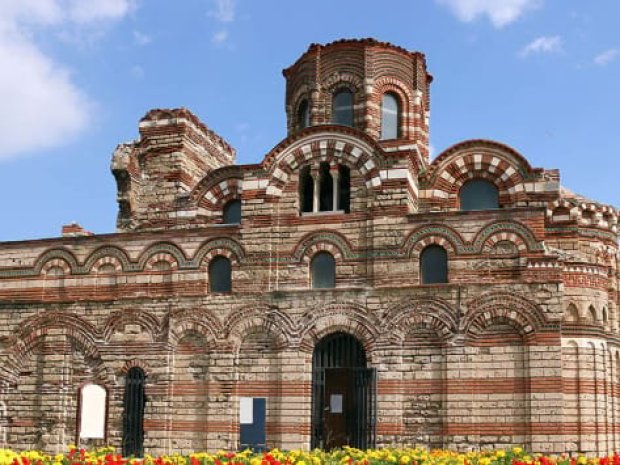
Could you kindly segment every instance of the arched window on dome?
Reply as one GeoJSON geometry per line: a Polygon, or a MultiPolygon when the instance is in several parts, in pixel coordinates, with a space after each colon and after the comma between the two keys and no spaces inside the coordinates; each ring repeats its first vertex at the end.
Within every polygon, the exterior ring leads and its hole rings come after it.
{"type": "Polygon", "coordinates": [[[229,259],[221,255],[213,258],[209,264],[209,279],[210,291],[214,293],[227,293],[231,292],[232,285],[231,281],[232,275],[231,263],[229,259]]]}
{"type": "Polygon", "coordinates": [[[223,212],[223,224],[237,224],[241,223],[241,200],[237,199],[233,199],[228,202],[224,205],[223,212]]]}
{"type": "Polygon", "coordinates": [[[499,208],[499,195],[497,187],[491,182],[484,179],[472,179],[463,184],[459,193],[460,205],[460,209],[464,211],[479,210],[495,209],[499,208]]]}
{"type": "Polygon", "coordinates": [[[401,113],[400,102],[397,96],[392,93],[385,93],[382,98],[381,117],[381,139],[383,140],[396,139],[400,137],[400,117],[401,113]]]}
{"type": "Polygon", "coordinates": [[[428,246],[423,249],[420,255],[420,274],[421,284],[427,284],[448,283],[448,258],[446,249],[438,245],[433,244],[428,246]]]}
{"type": "Polygon", "coordinates": [[[298,107],[297,114],[297,124],[299,130],[306,128],[310,125],[309,116],[310,118],[309,105],[308,100],[304,98],[301,102],[298,107]]]}
{"type": "Polygon", "coordinates": [[[332,100],[332,123],[335,124],[347,126],[354,126],[353,96],[353,93],[347,89],[340,89],[334,93],[332,100]]]}
{"type": "Polygon", "coordinates": [[[334,257],[329,252],[318,252],[313,258],[311,262],[311,280],[312,288],[316,289],[323,288],[334,288],[335,286],[336,266],[334,257]]]}

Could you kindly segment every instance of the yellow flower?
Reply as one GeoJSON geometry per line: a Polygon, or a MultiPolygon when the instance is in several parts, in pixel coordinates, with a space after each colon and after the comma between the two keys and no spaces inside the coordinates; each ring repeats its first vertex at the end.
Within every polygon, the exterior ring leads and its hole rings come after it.
{"type": "Polygon", "coordinates": [[[402,457],[401,455],[400,462],[402,464],[408,464],[411,460],[409,456],[405,455],[403,455],[402,457]]]}
{"type": "Polygon", "coordinates": [[[579,456],[577,460],[577,463],[580,465],[586,465],[588,461],[586,457],[584,456],[579,456]]]}

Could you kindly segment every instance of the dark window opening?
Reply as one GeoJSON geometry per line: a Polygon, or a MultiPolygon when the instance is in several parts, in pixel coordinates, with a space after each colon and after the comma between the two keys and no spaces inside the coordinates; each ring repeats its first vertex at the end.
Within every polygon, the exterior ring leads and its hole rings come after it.
{"type": "Polygon", "coordinates": [[[218,293],[227,293],[231,292],[231,264],[228,258],[221,256],[216,256],[211,261],[209,265],[209,275],[210,291],[218,293]]]}
{"type": "Polygon", "coordinates": [[[236,199],[230,201],[226,203],[223,209],[223,224],[236,224],[241,223],[241,200],[236,199]]]}
{"type": "Polygon", "coordinates": [[[145,406],[147,400],[145,394],[145,373],[140,367],[132,367],[127,374],[124,397],[123,426],[122,451],[124,457],[134,456],[135,457],[143,457],[143,448],[144,434],[143,421],[145,406]]]}
{"type": "Polygon", "coordinates": [[[309,166],[306,166],[301,169],[300,173],[299,186],[300,204],[301,212],[313,212],[313,203],[314,185],[309,166]]]}
{"type": "Polygon", "coordinates": [[[309,165],[300,169],[299,182],[299,189],[300,209],[301,213],[318,212],[334,212],[343,211],[346,213],[350,213],[350,171],[348,167],[341,165],[331,166],[326,162],[322,162],[316,172],[312,173],[309,165]],[[319,192],[315,193],[315,186],[319,192]],[[317,202],[315,206],[315,195],[317,202]]]}
{"type": "Polygon", "coordinates": [[[333,178],[330,172],[330,167],[328,163],[322,162],[319,167],[319,211],[333,211],[333,191],[334,185],[333,178]]]}
{"type": "Polygon", "coordinates": [[[349,168],[343,165],[339,165],[339,191],[340,195],[339,200],[339,209],[344,211],[346,213],[350,213],[350,172],[349,168]]]}
{"type": "Polygon", "coordinates": [[[305,128],[310,125],[309,116],[309,107],[308,100],[303,100],[300,104],[298,108],[297,118],[298,126],[300,130],[305,128]]]}
{"type": "Polygon", "coordinates": [[[354,124],[353,97],[353,93],[347,89],[340,89],[333,95],[332,104],[332,123],[340,125],[351,126],[351,128],[354,124]]]}
{"type": "Polygon", "coordinates": [[[428,245],[422,252],[420,256],[420,264],[421,284],[448,283],[448,259],[446,249],[438,245],[428,245]]]}
{"type": "Polygon", "coordinates": [[[460,209],[465,211],[478,210],[495,209],[499,208],[499,196],[497,187],[492,182],[482,179],[475,179],[468,181],[461,187],[459,195],[460,201],[460,209]]]}
{"type": "Polygon", "coordinates": [[[320,252],[315,255],[311,262],[311,270],[312,288],[331,288],[335,287],[335,271],[336,266],[334,257],[328,252],[320,252]]]}
{"type": "Polygon", "coordinates": [[[388,139],[396,139],[400,137],[400,106],[398,98],[393,93],[387,93],[383,95],[382,104],[381,135],[381,139],[385,140],[388,139]]]}

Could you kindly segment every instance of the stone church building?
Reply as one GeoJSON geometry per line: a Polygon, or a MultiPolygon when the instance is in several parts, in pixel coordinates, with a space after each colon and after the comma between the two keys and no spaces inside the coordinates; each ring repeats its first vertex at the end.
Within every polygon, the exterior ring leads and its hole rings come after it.
{"type": "Polygon", "coordinates": [[[429,154],[430,75],[423,54],[367,38],[312,46],[285,72],[287,136],[255,165],[235,165],[235,150],[186,109],[152,109],[139,123],[139,139],[117,146],[110,165],[117,184],[119,209],[116,234],[91,235],[76,224],[66,226],[60,238],[0,243],[0,447],[61,450],[72,442],[87,446],[108,443],[130,454],[264,447],[296,448],[417,444],[462,449],[520,444],[534,451],[604,453],[620,449],[620,380],[618,210],[575,194],[561,186],[559,170],[533,167],[523,155],[502,143],[477,139],[456,143],[431,161],[429,154]]]}

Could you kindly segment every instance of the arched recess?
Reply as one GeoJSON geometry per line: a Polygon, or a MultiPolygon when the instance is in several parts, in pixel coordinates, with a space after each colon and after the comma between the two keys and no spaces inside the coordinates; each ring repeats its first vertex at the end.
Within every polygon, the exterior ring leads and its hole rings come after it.
{"type": "Polygon", "coordinates": [[[233,198],[239,198],[242,192],[243,176],[242,168],[238,165],[229,165],[214,170],[210,172],[202,179],[197,184],[193,189],[189,197],[192,203],[196,204],[200,210],[215,211],[221,209],[225,202],[233,198]]]}
{"type": "Polygon", "coordinates": [[[580,382],[580,364],[584,362],[580,361],[581,351],[578,344],[575,340],[563,338],[561,351],[562,363],[563,409],[562,414],[568,417],[575,419],[577,430],[575,434],[577,437],[573,444],[568,445],[567,452],[578,452],[583,451],[583,419],[582,412],[584,408],[584,402],[582,385],[580,382]]]}
{"type": "MultiPolygon", "coordinates": [[[[275,328],[269,325],[265,326],[264,322],[259,322],[259,326],[251,326],[245,325],[244,332],[238,335],[241,339],[237,348],[235,363],[236,379],[236,391],[238,398],[265,398],[266,447],[270,448],[277,447],[281,442],[282,397],[290,395],[295,391],[288,391],[282,378],[282,370],[281,351],[283,347],[280,342],[282,336],[280,332],[274,332],[275,328]]],[[[240,405],[234,410],[239,411],[240,405]]]]}
{"type": "Polygon", "coordinates": [[[130,265],[130,260],[126,252],[121,248],[113,246],[103,246],[92,252],[85,261],[84,266],[85,271],[93,273],[98,273],[101,266],[109,264],[113,264],[117,272],[129,271],[130,265]]]}
{"type": "Polygon", "coordinates": [[[468,311],[460,324],[460,332],[475,336],[492,321],[501,320],[512,321],[521,335],[525,337],[531,336],[545,328],[547,321],[541,309],[533,302],[521,295],[510,292],[488,292],[470,300],[467,304],[468,311]]]}
{"type": "Polygon", "coordinates": [[[173,376],[174,384],[171,394],[171,405],[173,439],[176,444],[175,450],[183,454],[188,454],[195,451],[208,450],[209,419],[213,412],[210,408],[217,400],[218,393],[223,389],[218,380],[217,370],[213,371],[215,360],[211,355],[214,345],[202,331],[195,331],[190,328],[177,335],[174,347],[173,376]]]}
{"type": "Polygon", "coordinates": [[[297,261],[302,261],[308,264],[314,255],[319,252],[324,251],[331,253],[337,261],[352,257],[353,253],[352,247],[346,238],[336,231],[324,230],[319,230],[308,234],[298,241],[291,253],[292,257],[297,261]]]}
{"type": "Polygon", "coordinates": [[[426,188],[430,195],[429,201],[435,206],[444,209],[459,210],[459,200],[458,193],[465,182],[476,178],[489,180],[495,184],[499,191],[499,203],[502,208],[516,206],[517,202],[525,200],[527,195],[524,185],[527,176],[538,174],[524,157],[513,149],[505,145],[494,141],[484,140],[469,140],[458,143],[447,149],[434,159],[426,176],[426,188]]]}
{"type": "Polygon", "coordinates": [[[566,309],[565,313],[564,314],[564,322],[569,323],[577,323],[580,319],[578,307],[573,303],[571,302],[566,309]]]}
{"type": "Polygon", "coordinates": [[[405,336],[401,348],[403,395],[403,440],[407,443],[423,444],[430,449],[439,448],[443,446],[442,432],[445,420],[446,350],[445,341],[440,333],[433,328],[422,324],[410,326],[405,336]]]}
{"type": "Polygon", "coordinates": [[[529,351],[526,339],[526,330],[519,321],[509,314],[491,316],[479,321],[475,328],[469,326],[465,341],[468,357],[462,372],[470,374],[459,377],[461,401],[470,403],[468,419],[470,429],[478,434],[481,442],[492,441],[496,444],[522,444],[527,447],[531,441],[531,434],[527,426],[530,422],[530,376],[529,351]],[[498,425],[492,431],[487,428],[488,424],[498,425]]]}
{"type": "Polygon", "coordinates": [[[19,438],[24,438],[29,447],[45,448],[45,441],[40,432],[44,431],[59,438],[60,443],[75,442],[77,429],[78,398],[76,394],[80,386],[89,381],[100,383],[111,382],[93,339],[96,332],[88,323],[71,314],[51,312],[22,322],[24,327],[17,335],[15,343],[9,350],[5,365],[9,370],[8,381],[11,385],[4,396],[8,410],[7,415],[12,418],[20,418],[26,412],[32,421],[19,427],[19,438]],[[60,372],[62,376],[62,383],[58,382],[60,372]]]}
{"type": "MultiPolygon", "coordinates": [[[[351,212],[365,211],[370,199],[382,184],[380,172],[384,167],[383,151],[376,141],[371,139],[361,131],[343,126],[332,126],[324,127],[320,125],[304,129],[304,138],[291,138],[284,141],[273,149],[266,157],[263,165],[268,177],[265,193],[276,200],[282,198],[284,190],[298,190],[300,167],[307,166],[318,170],[320,163],[326,163],[332,167],[340,166],[348,169],[350,190],[349,196],[351,212]],[[295,183],[293,187],[290,183],[295,183]]],[[[291,204],[291,210],[299,211],[299,204],[291,204]]]]}
{"type": "Polygon", "coordinates": [[[476,235],[472,243],[474,253],[482,253],[486,247],[501,240],[509,240],[517,244],[519,251],[540,252],[544,251],[543,243],[537,239],[529,227],[517,221],[501,221],[499,222],[493,222],[486,225],[481,228],[476,235]]]}
{"type": "Polygon", "coordinates": [[[51,249],[44,252],[35,260],[34,271],[35,274],[41,274],[44,267],[49,262],[55,260],[59,260],[67,265],[61,265],[65,271],[65,274],[72,274],[78,271],[79,267],[79,264],[74,254],[66,248],[57,248],[55,249],[51,249]]]}
{"type": "Polygon", "coordinates": [[[102,334],[103,338],[106,342],[115,341],[121,343],[144,342],[155,342],[158,338],[162,329],[162,325],[157,316],[152,313],[138,308],[115,311],[109,316],[104,324],[102,334]]]}
{"type": "Polygon", "coordinates": [[[446,343],[458,333],[458,311],[447,302],[437,298],[416,300],[404,299],[388,308],[385,312],[387,319],[382,330],[390,352],[399,354],[398,363],[391,366],[389,370],[389,377],[401,383],[402,396],[394,395],[394,401],[402,401],[402,412],[403,436],[406,442],[423,444],[430,448],[442,447],[442,428],[445,422],[446,350],[446,343]]]}
{"type": "Polygon", "coordinates": [[[318,306],[305,311],[299,320],[301,350],[311,354],[317,342],[324,336],[338,331],[347,333],[355,337],[362,343],[369,363],[373,360],[375,345],[380,333],[381,323],[377,317],[358,304],[351,302],[344,302],[318,306]]]}
{"type": "Polygon", "coordinates": [[[6,405],[4,401],[0,401],[0,448],[7,448],[8,430],[9,425],[8,416],[8,411],[6,405]]]}
{"type": "Polygon", "coordinates": [[[275,347],[279,350],[289,346],[298,333],[298,327],[287,313],[283,312],[276,307],[260,303],[255,305],[250,305],[234,310],[223,324],[223,332],[227,340],[231,342],[235,352],[238,352],[246,334],[250,333],[256,328],[262,328],[262,330],[269,333],[274,340],[275,347]]]}
{"type": "Polygon", "coordinates": [[[146,247],[138,259],[138,270],[146,270],[151,265],[161,260],[168,261],[173,268],[180,268],[186,265],[187,261],[185,254],[179,246],[170,242],[157,242],[146,247]]]}
{"type": "Polygon", "coordinates": [[[192,260],[192,262],[195,266],[202,267],[206,265],[213,257],[220,255],[229,259],[234,267],[240,265],[245,258],[245,250],[238,242],[233,239],[226,237],[215,237],[207,240],[199,247],[192,260]]]}
{"type": "Polygon", "coordinates": [[[223,337],[224,333],[224,328],[218,317],[212,312],[204,308],[200,308],[182,309],[174,309],[165,318],[162,326],[169,328],[168,335],[169,342],[174,346],[183,338],[185,334],[198,334],[205,339],[206,345],[210,347],[215,345],[217,340],[223,337]]]}
{"type": "Polygon", "coordinates": [[[407,235],[403,242],[402,249],[407,256],[417,261],[420,253],[424,248],[431,244],[438,245],[446,249],[449,260],[466,251],[466,246],[464,240],[458,232],[446,226],[438,224],[429,224],[416,229],[407,235]]]}

